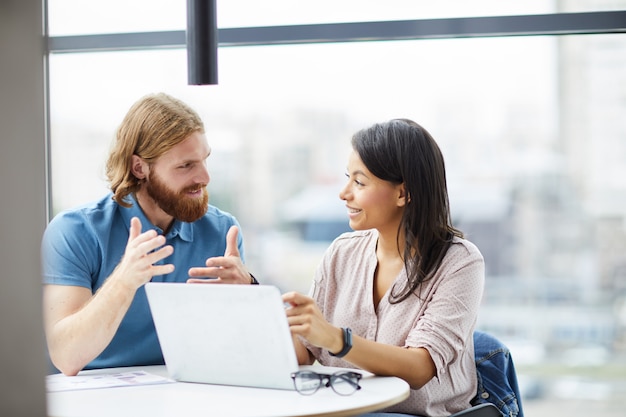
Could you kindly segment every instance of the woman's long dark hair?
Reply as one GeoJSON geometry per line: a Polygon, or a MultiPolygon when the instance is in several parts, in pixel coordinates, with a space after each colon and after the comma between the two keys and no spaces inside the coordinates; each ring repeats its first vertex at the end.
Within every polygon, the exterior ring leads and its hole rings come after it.
{"type": "Polygon", "coordinates": [[[462,232],[452,226],[446,180],[444,158],[438,146],[430,134],[422,127],[413,121],[406,119],[395,119],[388,122],[373,125],[356,133],[352,139],[352,145],[369,171],[378,178],[396,184],[404,184],[407,196],[407,202],[398,232],[398,240],[403,230],[405,238],[404,253],[399,254],[403,257],[408,279],[402,288],[393,287],[390,293],[390,303],[399,303],[407,298],[436,271],[452,242],[454,236],[463,237],[462,232]]]}

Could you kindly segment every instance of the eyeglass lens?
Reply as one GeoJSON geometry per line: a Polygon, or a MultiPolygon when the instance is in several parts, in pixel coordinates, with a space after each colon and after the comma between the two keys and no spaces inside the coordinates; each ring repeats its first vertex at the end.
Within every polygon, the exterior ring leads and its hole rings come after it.
{"type": "Polygon", "coordinates": [[[322,381],[320,377],[317,373],[311,372],[298,372],[294,374],[293,373],[292,377],[294,381],[294,385],[297,391],[302,394],[309,395],[313,394],[318,390],[320,386],[322,381]]]}
{"type": "Polygon", "coordinates": [[[353,373],[345,373],[340,373],[331,375],[331,386],[335,392],[341,395],[349,395],[353,393],[358,389],[361,389],[358,383],[360,375],[353,373]]]}

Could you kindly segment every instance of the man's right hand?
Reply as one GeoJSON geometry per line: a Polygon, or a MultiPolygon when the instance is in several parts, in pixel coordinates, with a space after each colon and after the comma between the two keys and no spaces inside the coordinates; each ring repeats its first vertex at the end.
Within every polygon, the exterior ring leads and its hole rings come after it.
{"type": "Polygon", "coordinates": [[[163,246],[166,241],[164,236],[158,235],[155,230],[151,230],[141,233],[142,227],[140,220],[136,217],[131,218],[129,237],[125,252],[120,263],[112,275],[121,283],[123,283],[133,290],[135,290],[151,280],[153,276],[168,274],[174,272],[174,264],[154,265],[157,262],[169,256],[173,253],[173,247],[170,245],[163,246]]]}

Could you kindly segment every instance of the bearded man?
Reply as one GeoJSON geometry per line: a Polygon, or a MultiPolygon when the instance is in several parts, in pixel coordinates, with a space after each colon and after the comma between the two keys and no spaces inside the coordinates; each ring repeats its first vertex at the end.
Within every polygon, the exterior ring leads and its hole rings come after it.
{"type": "Polygon", "coordinates": [[[143,97],[131,107],[119,128],[106,165],[111,192],[100,200],[59,214],[48,224],[42,241],[43,297],[44,322],[49,355],[53,365],[66,375],[75,375],[83,369],[164,364],[143,284],[150,281],[167,282],[197,282],[239,284],[258,284],[243,264],[243,243],[237,220],[230,214],[209,205],[207,160],[211,152],[200,116],[187,105],[174,97],[162,93],[143,97]]]}

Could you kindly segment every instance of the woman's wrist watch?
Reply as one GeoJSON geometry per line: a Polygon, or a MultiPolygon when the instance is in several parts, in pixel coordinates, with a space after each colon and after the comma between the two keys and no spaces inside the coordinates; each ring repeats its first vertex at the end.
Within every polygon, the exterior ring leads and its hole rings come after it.
{"type": "Polygon", "coordinates": [[[343,347],[341,351],[335,354],[329,351],[329,355],[340,358],[344,357],[351,349],[352,347],[352,332],[350,328],[341,328],[343,337],[343,347]]]}

